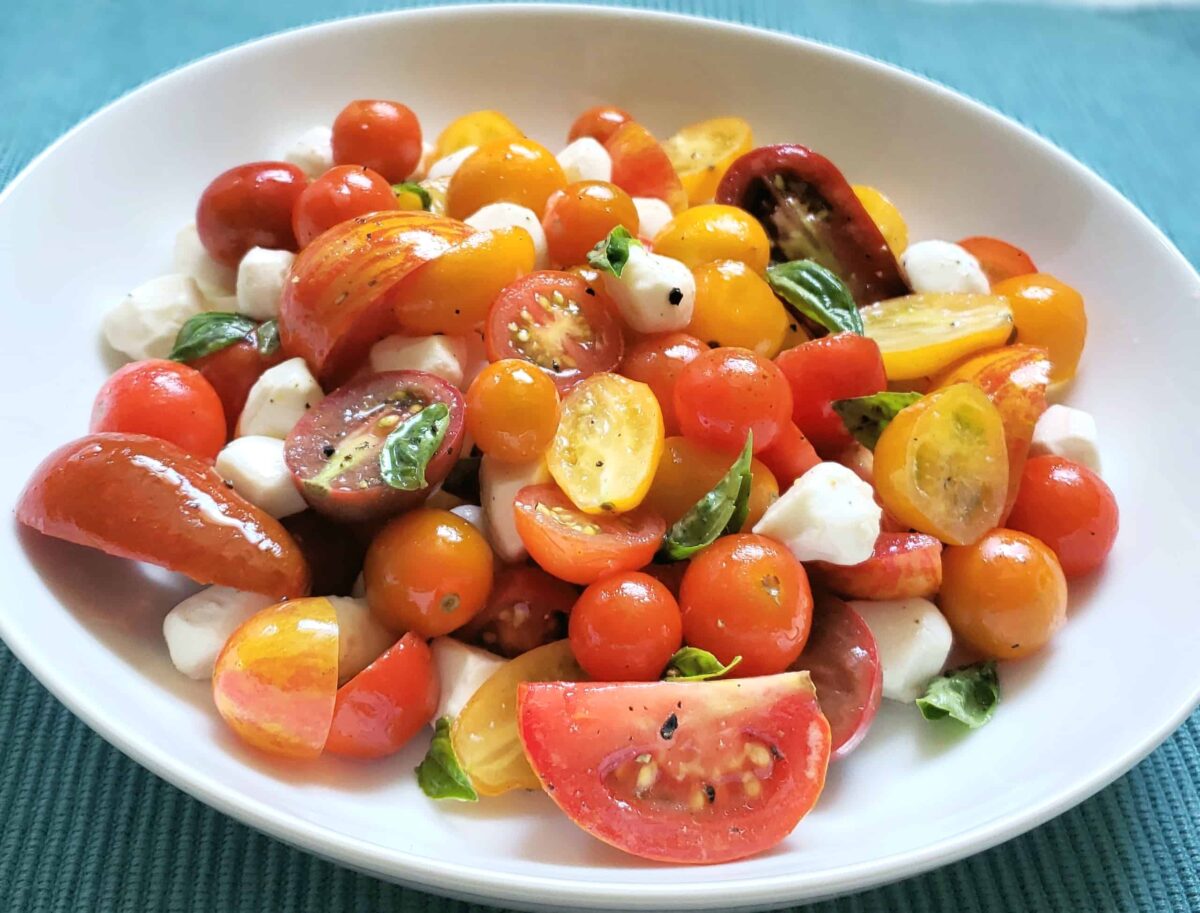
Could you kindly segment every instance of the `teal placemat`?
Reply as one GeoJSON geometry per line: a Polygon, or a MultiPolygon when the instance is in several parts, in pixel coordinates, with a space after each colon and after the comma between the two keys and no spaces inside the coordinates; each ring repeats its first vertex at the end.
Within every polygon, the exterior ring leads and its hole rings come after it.
{"type": "MultiPolygon", "coordinates": [[[[1096,169],[1160,225],[1194,264],[1200,257],[1200,11],[1179,9],[1127,12],[980,3],[801,2],[790,0],[662,0],[627,4],[705,15],[787,31],[852,48],[921,72],[990,104],[1047,136],[1096,169]]],[[[131,911],[282,913],[463,913],[482,909],[399,888],[318,860],[256,833],[196,802],[126,759],[76,720],[0,646],[0,913],[59,913],[131,911]]],[[[899,884],[811,907],[821,911],[1093,911],[1200,910],[1200,720],[1198,714],[1135,770],[1091,800],[1034,832],[966,861],[899,884]]],[[[0,187],[43,147],[87,114],[140,83],[197,56],[267,33],[332,17],[408,5],[331,0],[11,0],[0,4],[0,187]]],[[[1197,657],[1167,657],[1164,661],[1197,662],[1197,657]]],[[[1167,303],[1131,302],[1132,307],[1158,307],[1167,303]]]]}

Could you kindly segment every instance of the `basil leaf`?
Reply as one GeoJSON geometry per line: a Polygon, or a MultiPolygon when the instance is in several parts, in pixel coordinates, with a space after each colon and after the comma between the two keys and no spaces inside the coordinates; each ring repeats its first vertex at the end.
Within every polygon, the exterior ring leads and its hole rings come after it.
{"type": "Polygon", "coordinates": [[[930,683],[924,695],[915,701],[925,720],[935,720],[950,717],[973,729],[980,727],[990,720],[1000,699],[1000,688],[995,661],[987,661],[955,669],[936,678],[930,683]]]}
{"type": "Polygon", "coordinates": [[[205,312],[193,316],[181,327],[168,358],[173,361],[188,362],[216,352],[241,341],[258,328],[257,322],[238,314],[219,312],[205,312]]]}
{"type": "Polygon", "coordinates": [[[426,211],[431,210],[432,200],[430,193],[420,184],[416,182],[403,182],[392,185],[392,189],[395,195],[398,196],[403,193],[409,193],[415,195],[419,198],[421,204],[421,208],[426,211]]]}
{"type": "Polygon", "coordinates": [[[900,411],[920,400],[923,394],[912,392],[885,392],[873,395],[833,401],[832,406],[842,420],[848,432],[869,449],[874,449],[882,432],[900,411]]]}
{"type": "Polygon", "coordinates": [[[850,332],[862,335],[864,331],[863,323],[857,306],[848,288],[837,275],[812,260],[796,260],[771,266],[766,271],[767,281],[775,293],[795,311],[825,327],[832,333],[850,332]]]}
{"type": "Polygon", "coordinates": [[[728,665],[724,665],[710,652],[694,647],[683,647],[670,658],[664,678],[671,681],[702,681],[721,677],[727,674],[742,661],[742,656],[736,656],[728,665]]]}
{"type": "Polygon", "coordinates": [[[619,225],[612,229],[606,238],[598,243],[588,254],[588,261],[591,266],[602,271],[607,271],[619,279],[628,260],[631,246],[640,244],[624,226],[619,225]]]}
{"type": "Polygon", "coordinates": [[[437,402],[427,406],[403,420],[385,439],[379,455],[381,475],[385,483],[394,488],[409,491],[416,491],[428,487],[425,472],[429,462],[441,445],[450,424],[450,410],[444,403],[437,402]]]}
{"type": "Polygon", "coordinates": [[[450,738],[450,717],[442,717],[436,722],[434,735],[429,750],[421,763],[415,770],[420,787],[426,796],[435,799],[451,799],[474,802],[478,800],[478,795],[455,755],[450,738]]]}
{"type": "Polygon", "coordinates": [[[258,326],[255,332],[256,347],[260,355],[267,357],[275,354],[280,349],[280,338],[278,320],[271,319],[258,326]]]}
{"type": "Polygon", "coordinates": [[[724,477],[694,506],[666,532],[662,551],[668,559],[677,560],[688,558],[714,542],[720,535],[740,528],[748,512],[748,502],[751,484],[752,434],[748,434],[743,450],[724,477]],[[739,518],[740,522],[734,527],[734,521],[739,518]]]}

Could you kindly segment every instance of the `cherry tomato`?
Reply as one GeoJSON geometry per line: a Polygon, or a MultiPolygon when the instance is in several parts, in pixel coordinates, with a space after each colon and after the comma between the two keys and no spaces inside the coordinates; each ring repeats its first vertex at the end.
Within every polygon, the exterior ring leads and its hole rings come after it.
{"type": "Polygon", "coordinates": [[[703,353],[684,367],[677,380],[674,393],[674,408],[684,435],[722,450],[736,452],[744,446],[748,434],[753,433],[753,452],[758,453],[769,447],[787,423],[792,411],[792,397],[786,377],[775,364],[747,349],[721,348],[703,353]]]}
{"type": "Polygon", "coordinates": [[[939,590],[942,579],[942,543],[934,537],[919,533],[880,532],[871,557],[857,565],[834,565],[819,561],[807,565],[814,582],[848,598],[884,601],[933,596],[939,590]]]}
{"type": "Polygon", "coordinates": [[[93,432],[122,432],[148,435],[166,440],[201,458],[213,460],[227,441],[227,423],[220,397],[200,372],[188,366],[165,360],[154,359],[126,364],[107,379],[94,401],[89,430],[93,432]]]}
{"type": "Polygon", "coordinates": [[[775,361],[790,384],[792,396],[792,418],[797,427],[820,453],[829,457],[854,441],[832,406],[834,400],[871,395],[886,389],[887,379],[878,345],[865,337],[847,332],[823,337],[786,350],[775,361]]]}
{"type": "Polygon", "coordinates": [[[565,174],[554,155],[541,145],[527,138],[505,138],[484,143],[463,162],[450,180],[446,201],[446,213],[454,219],[466,219],[488,203],[511,202],[528,208],[536,214],[543,214],[548,199],[567,185],[565,174]]]}
{"type": "Polygon", "coordinates": [[[750,150],[753,144],[751,125],[741,117],[722,117],[707,120],[684,127],[664,143],[663,147],[676,171],[688,196],[689,203],[694,206],[713,199],[718,185],[725,172],[736,159],[750,150]]]}
{"type": "Polygon", "coordinates": [[[469,522],[447,511],[424,508],[403,515],[391,521],[376,537],[368,550],[364,571],[368,601],[373,615],[394,631],[414,631],[424,637],[434,637],[449,633],[467,622],[484,607],[492,586],[493,554],[484,536],[469,522]]]}
{"type": "Polygon", "coordinates": [[[739,676],[765,675],[785,670],[798,657],[806,644],[811,624],[813,601],[805,569],[784,546],[770,539],[750,533],[725,536],[693,557],[682,583],[680,598],[685,642],[713,653],[724,664],[740,655],[744,658],[736,671],[739,676]]]}
{"type": "Polygon", "coordinates": [[[236,436],[236,427],[251,388],[264,371],[283,361],[286,357],[281,347],[268,355],[263,354],[252,335],[248,338],[188,362],[189,366],[199,371],[214,389],[222,403],[226,424],[227,439],[236,436]]]}
{"type": "Polygon", "coordinates": [[[681,646],[682,621],[679,606],[674,597],[662,583],[647,574],[636,572],[625,572],[601,579],[587,588],[572,610],[569,626],[572,651],[580,664],[592,679],[604,681],[653,681],[659,679],[670,658],[681,646]]]}
{"type": "Polygon", "coordinates": [[[537,567],[522,565],[505,566],[499,569],[486,607],[454,635],[465,642],[476,644],[502,656],[512,658],[564,637],[566,633],[566,619],[579,595],[575,587],[554,577],[537,567]]]}
{"type": "Polygon", "coordinates": [[[553,262],[565,266],[585,263],[588,252],[617,226],[623,226],[636,237],[640,228],[637,211],[630,196],[618,186],[604,181],[581,181],[569,185],[549,198],[542,224],[546,235],[549,255],[553,262]]]}
{"type": "Polygon", "coordinates": [[[1006,529],[994,529],[972,545],[947,548],[943,556],[943,582],[938,602],[957,638],[989,658],[1014,660],[1039,651],[1066,622],[1067,588],[1063,572],[1055,555],[1047,545],[1030,535],[1006,529]]]}
{"type": "Polygon", "coordinates": [[[665,564],[655,563],[649,564],[642,568],[642,572],[652,577],[664,585],[678,601],[682,580],[689,564],[689,561],[673,561],[665,564]]]}
{"type": "Polygon", "coordinates": [[[759,853],[780,842],[814,805],[824,785],[830,750],[830,727],[819,710],[810,677],[794,672],[765,678],[695,682],[621,683],[525,683],[518,690],[518,716],[521,739],[530,762],[546,792],[575,823],[600,840],[636,856],[671,863],[719,863],[759,853]]]}
{"type": "Polygon", "coordinates": [[[311,591],[331,596],[349,596],[362,569],[367,543],[361,540],[361,531],[337,523],[311,509],[283,518],[280,522],[298,546],[309,566],[312,578],[311,591]]]}
{"type": "Polygon", "coordinates": [[[678,433],[679,427],[674,408],[674,390],[677,379],[684,366],[704,352],[706,348],[701,341],[684,333],[669,333],[662,335],[643,337],[627,351],[620,365],[620,373],[631,379],[645,384],[651,388],[662,410],[665,433],[669,435],[678,433]]]}
{"type": "Polygon", "coordinates": [[[351,218],[377,211],[398,209],[396,197],[389,183],[378,173],[360,165],[341,165],[330,169],[307,186],[296,201],[292,216],[293,231],[300,246],[305,246],[326,230],[351,218]]]}
{"type": "Polygon", "coordinates": [[[517,495],[514,505],[517,532],[535,562],[551,574],[563,580],[583,585],[590,584],[612,573],[637,569],[649,563],[660,546],[667,527],[661,517],[645,508],[617,515],[592,516],[580,511],[554,484],[524,487],[517,495]]]}
{"type": "Polygon", "coordinates": [[[536,365],[551,376],[562,394],[592,374],[613,370],[620,361],[624,344],[619,320],[601,287],[590,284],[577,274],[553,271],[536,271],[520,278],[502,290],[493,303],[484,329],[488,356],[493,362],[508,358],[521,358],[536,365]]]}
{"type": "Polygon", "coordinates": [[[211,257],[228,266],[236,267],[245,253],[253,247],[296,251],[297,243],[292,226],[292,215],[295,203],[307,185],[307,177],[297,166],[282,162],[257,162],[237,166],[218,175],[202,193],[196,211],[196,226],[202,243],[211,257]]]}
{"type": "Polygon", "coordinates": [[[1088,574],[1103,564],[1114,544],[1119,525],[1118,507],[1112,491],[1098,475],[1087,467],[1060,457],[1047,455],[1032,458],[1025,463],[1018,495],[1008,522],[1010,528],[1028,533],[1045,543],[1055,553],[1067,578],[1088,574]]]}
{"type": "MultiPolygon", "coordinates": [[[[675,523],[704,497],[729,470],[734,459],[729,453],[706,446],[684,437],[667,437],[651,487],[643,503],[652,510],[662,516],[668,525],[675,523]]],[[[752,481],[747,518],[741,530],[749,531],[779,495],[779,487],[773,473],[762,463],[755,458],[751,464],[752,481]]]]}
{"type": "Polygon", "coordinates": [[[505,115],[495,110],[480,110],[463,115],[449,124],[438,137],[433,160],[438,160],[469,146],[478,147],[492,141],[506,139],[519,139],[523,137],[521,130],[505,115]]]}
{"type": "Polygon", "coordinates": [[[822,460],[811,443],[793,422],[788,422],[783,427],[770,446],[762,451],[758,457],[774,476],[780,491],[785,491],[802,475],[822,460]]]}
{"type": "Polygon", "coordinates": [[[619,127],[633,119],[631,114],[620,108],[608,105],[598,105],[588,109],[578,116],[569,129],[568,142],[587,136],[595,139],[601,143],[605,143],[619,127]]]}
{"type": "Polygon", "coordinates": [[[403,182],[416,168],[422,156],[422,135],[417,116],[406,106],[395,101],[362,99],[350,102],[334,120],[332,141],[334,161],[337,165],[353,165],[364,166],[378,173],[389,183],[403,182]]]}
{"type": "Polygon", "coordinates": [[[898,209],[889,198],[873,187],[866,185],[852,185],[853,192],[879,229],[894,256],[898,258],[907,249],[908,239],[907,225],[898,209]]]}
{"type": "Polygon", "coordinates": [[[974,256],[975,256],[992,286],[1011,278],[1034,273],[1038,270],[1031,257],[1023,250],[999,239],[983,236],[974,236],[956,242],[974,256]]]}
{"type": "Polygon", "coordinates": [[[604,143],[612,159],[612,182],[622,188],[632,197],[652,197],[664,200],[674,212],[680,212],[687,207],[687,196],[676,172],[665,152],[651,133],[637,122],[629,121],[616,128],[604,143]]]}
{"type": "Polygon", "coordinates": [[[781,351],[788,331],[789,315],[768,284],[744,262],[733,260],[718,260],[694,268],[696,295],[693,316],[687,332],[714,347],[722,346],[747,348],[766,358],[773,358],[781,351]]]}
{"type": "Polygon", "coordinates": [[[1017,342],[1047,349],[1051,362],[1050,380],[1057,383],[1067,381],[1074,377],[1083,350],[1087,332],[1087,321],[1082,297],[1078,291],[1053,277],[1043,273],[1034,273],[1005,280],[992,287],[993,294],[1007,297],[1011,305],[1017,342]]]}
{"type": "Polygon", "coordinates": [[[420,636],[409,632],[373,662],[337,690],[332,722],[324,749],[336,755],[365,759],[381,758],[395,753],[430,721],[437,708],[440,688],[429,647],[420,636]]]}
{"type": "Polygon", "coordinates": [[[303,596],[309,591],[310,573],[301,551],[279,522],[229,489],[212,465],[163,440],[136,434],[103,433],[86,436],[55,450],[36,468],[17,505],[18,521],[50,536],[187,575],[198,582],[222,585],[279,598],[303,596]]]}
{"type": "Polygon", "coordinates": [[[732,260],[741,262],[757,273],[764,272],[769,262],[770,241],[764,229],[752,215],[732,205],[707,204],[693,207],[679,214],[656,235],[653,242],[655,252],[679,260],[693,269],[707,263],[719,260],[732,260]]]}
{"type": "Polygon", "coordinates": [[[519,462],[530,460],[545,452],[552,440],[558,425],[559,397],[553,381],[544,373],[526,361],[518,359],[505,359],[489,365],[478,374],[467,392],[466,429],[480,450],[502,461],[519,462]]]}

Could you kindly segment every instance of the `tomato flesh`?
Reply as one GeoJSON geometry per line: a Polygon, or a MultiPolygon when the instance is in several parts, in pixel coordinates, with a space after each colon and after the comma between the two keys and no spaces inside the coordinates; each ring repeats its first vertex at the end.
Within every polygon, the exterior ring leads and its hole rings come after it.
{"type": "Polygon", "coordinates": [[[818,561],[809,563],[809,573],[822,585],[843,596],[854,599],[891,600],[933,596],[940,587],[942,579],[941,553],[943,544],[935,537],[919,533],[880,532],[871,557],[857,565],[834,565],[818,561]]]}
{"type": "Polygon", "coordinates": [[[453,634],[456,638],[477,645],[508,658],[513,658],[543,645],[563,638],[566,633],[566,619],[580,594],[575,587],[550,575],[540,568],[526,565],[512,565],[498,570],[486,607],[453,634]]]}

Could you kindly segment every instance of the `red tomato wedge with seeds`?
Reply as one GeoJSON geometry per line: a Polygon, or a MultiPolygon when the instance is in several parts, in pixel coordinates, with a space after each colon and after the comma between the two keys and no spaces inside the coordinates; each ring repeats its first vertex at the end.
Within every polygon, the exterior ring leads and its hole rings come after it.
{"type": "Polygon", "coordinates": [[[942,543],[935,537],[920,533],[880,532],[871,557],[857,565],[841,566],[819,561],[808,563],[807,568],[817,583],[847,598],[874,600],[891,600],[932,596],[940,589],[942,578],[942,543]]]}
{"type": "Polygon", "coordinates": [[[789,672],[765,677],[699,682],[613,683],[522,683],[518,693],[518,727],[528,760],[548,794],[575,823],[600,840],[636,856],[671,863],[716,863],[742,858],[766,850],[783,840],[815,803],[823,787],[831,748],[829,725],[818,706],[812,682],[806,673],[789,672]]]}

